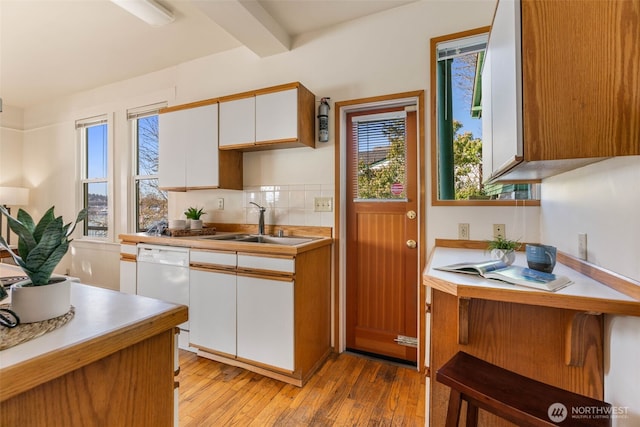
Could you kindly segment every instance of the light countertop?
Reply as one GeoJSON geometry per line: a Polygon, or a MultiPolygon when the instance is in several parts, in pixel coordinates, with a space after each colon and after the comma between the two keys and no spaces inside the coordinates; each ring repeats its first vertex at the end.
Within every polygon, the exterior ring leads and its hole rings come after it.
{"type": "MultiPolygon", "coordinates": [[[[0,352],[0,402],[18,393],[97,360],[126,347],[174,327],[188,319],[187,307],[136,295],[131,295],[78,283],[71,283],[71,302],[75,309],[75,316],[65,325],[44,335],[0,352]],[[26,372],[38,372],[37,378],[27,378],[26,372]]],[[[12,265],[0,264],[0,276],[4,277],[8,276],[23,275],[22,270],[12,265]]]]}
{"type": "MultiPolygon", "coordinates": [[[[494,280],[488,280],[479,276],[435,270],[434,268],[456,263],[485,261],[491,258],[484,250],[436,247],[423,274],[423,284],[462,298],[474,298],[588,311],[640,316],[640,301],[605,285],[560,263],[556,264],[553,274],[568,276],[574,283],[555,292],[541,291],[494,280]]],[[[525,253],[518,251],[514,265],[527,266],[525,253]]]]}

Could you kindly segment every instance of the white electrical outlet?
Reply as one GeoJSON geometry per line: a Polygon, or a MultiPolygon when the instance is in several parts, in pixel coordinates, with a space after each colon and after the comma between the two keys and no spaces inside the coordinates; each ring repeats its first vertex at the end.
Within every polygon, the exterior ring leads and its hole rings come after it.
{"type": "Polygon", "coordinates": [[[315,197],[314,200],[314,211],[317,212],[331,212],[333,209],[333,198],[331,197],[315,197]]]}
{"type": "Polygon", "coordinates": [[[217,201],[217,209],[220,210],[224,210],[224,198],[218,198],[217,201]]]}
{"type": "Polygon", "coordinates": [[[578,258],[583,260],[587,260],[587,234],[585,233],[579,233],[578,236],[578,258]]]}
{"type": "Polygon", "coordinates": [[[493,224],[493,237],[496,238],[505,238],[506,234],[505,228],[505,224],[493,224]]]}
{"type": "Polygon", "coordinates": [[[458,226],[458,239],[467,240],[469,240],[469,224],[467,223],[459,223],[458,226]]]}

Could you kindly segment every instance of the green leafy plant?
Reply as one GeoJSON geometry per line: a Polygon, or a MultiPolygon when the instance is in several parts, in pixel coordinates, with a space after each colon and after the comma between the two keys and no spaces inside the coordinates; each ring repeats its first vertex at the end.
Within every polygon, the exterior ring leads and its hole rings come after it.
{"type": "Polygon", "coordinates": [[[488,250],[499,249],[506,251],[513,250],[517,250],[521,247],[521,243],[518,241],[511,240],[504,238],[500,237],[496,237],[492,240],[487,242],[488,246],[487,247],[488,250]]]}
{"type": "Polygon", "coordinates": [[[13,218],[4,207],[0,206],[0,212],[7,218],[10,229],[19,237],[17,253],[12,250],[4,239],[0,235],[0,245],[7,250],[29,278],[33,286],[47,285],[55,268],[66,253],[72,240],[69,238],[78,223],[86,219],[87,215],[87,209],[80,210],[74,223],[64,224],[62,217],[54,217],[54,206],[48,210],[36,225],[27,211],[19,209],[17,218],[13,218]]]}
{"type": "Polygon", "coordinates": [[[205,214],[205,213],[202,208],[198,209],[194,207],[189,207],[184,213],[187,219],[199,220],[201,216],[201,215],[205,214]]]}

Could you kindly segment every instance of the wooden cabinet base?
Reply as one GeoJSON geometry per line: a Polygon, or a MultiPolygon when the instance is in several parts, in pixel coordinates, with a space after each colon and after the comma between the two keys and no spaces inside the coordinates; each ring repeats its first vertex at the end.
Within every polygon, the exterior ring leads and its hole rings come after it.
{"type": "MultiPolygon", "coordinates": [[[[458,335],[459,305],[457,296],[433,289],[431,309],[431,356],[430,371],[434,373],[459,351],[463,351],[495,365],[548,384],[602,401],[604,392],[604,376],[602,343],[603,337],[601,315],[588,315],[585,321],[590,327],[581,327],[581,320],[586,316],[580,311],[495,301],[475,299],[468,300],[466,315],[468,319],[465,344],[459,343],[458,335]],[[581,363],[568,363],[566,348],[568,330],[583,343],[574,358],[581,363]]],[[[431,425],[435,427],[444,425],[446,417],[449,394],[449,388],[435,380],[435,375],[430,382],[431,425]]],[[[513,425],[481,410],[478,425],[495,427],[513,425]]]]}
{"type": "Polygon", "coordinates": [[[174,418],[174,399],[173,330],[168,330],[52,380],[0,403],[1,425],[6,426],[35,426],[60,427],[121,426],[172,426],[174,418]]]}
{"type": "Polygon", "coordinates": [[[242,368],[295,386],[302,387],[322,365],[330,354],[332,349],[328,349],[325,355],[319,359],[315,365],[309,370],[305,372],[296,371],[291,373],[270,368],[266,366],[262,366],[252,362],[246,362],[241,360],[220,355],[202,350],[197,351],[197,355],[203,357],[222,363],[242,368]]]}

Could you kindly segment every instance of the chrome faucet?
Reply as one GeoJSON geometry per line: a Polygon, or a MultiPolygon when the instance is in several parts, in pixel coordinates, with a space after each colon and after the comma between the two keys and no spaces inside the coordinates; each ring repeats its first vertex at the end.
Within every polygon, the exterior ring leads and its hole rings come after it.
{"type": "Polygon", "coordinates": [[[265,234],[265,230],[264,215],[266,208],[261,206],[256,203],[252,202],[248,202],[258,207],[260,214],[259,212],[258,233],[259,235],[263,235],[265,234]]]}

